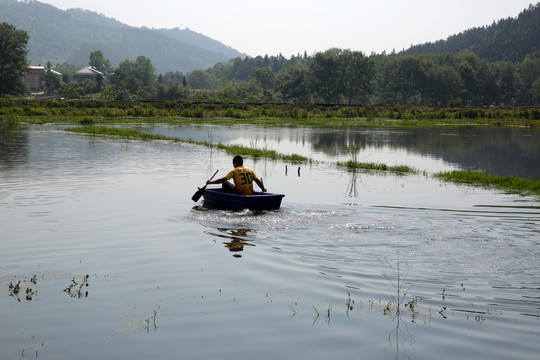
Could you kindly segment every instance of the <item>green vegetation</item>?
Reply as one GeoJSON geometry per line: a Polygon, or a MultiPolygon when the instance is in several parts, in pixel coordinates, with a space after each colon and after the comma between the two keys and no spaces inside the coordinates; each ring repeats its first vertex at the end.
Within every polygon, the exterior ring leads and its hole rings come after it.
{"type": "Polygon", "coordinates": [[[415,169],[405,165],[401,165],[389,166],[385,164],[381,163],[371,163],[361,162],[350,160],[346,162],[338,162],[337,165],[343,167],[354,170],[355,169],[359,169],[379,171],[386,171],[395,173],[400,174],[415,174],[419,172],[419,171],[415,169]]]}
{"type": "Polygon", "coordinates": [[[142,132],[132,129],[121,127],[123,128],[100,126],[86,125],[81,127],[67,128],[66,131],[85,134],[96,135],[111,136],[120,137],[126,139],[153,140],[168,140],[179,141],[178,139],[170,137],[142,132]]]}
{"type": "MultiPolygon", "coordinates": [[[[225,151],[229,154],[238,154],[255,158],[264,158],[292,162],[307,162],[312,161],[304,156],[293,154],[289,155],[266,149],[260,149],[238,145],[213,144],[212,142],[178,138],[152,134],[126,128],[87,125],[79,127],[70,128],[66,131],[94,135],[115,136],[127,139],[152,140],[162,140],[187,143],[220,149],[225,151]]],[[[434,174],[434,177],[444,181],[467,184],[475,186],[482,186],[491,187],[514,193],[540,195],[540,179],[527,179],[510,176],[497,176],[471,171],[453,171],[434,174]]],[[[358,169],[378,171],[385,171],[398,174],[417,174],[418,170],[405,165],[390,166],[379,163],[367,163],[350,160],[346,162],[337,162],[338,166],[354,170],[358,169]]]]}
{"type": "Polygon", "coordinates": [[[23,74],[27,67],[26,60],[28,51],[27,46],[29,40],[29,36],[27,32],[23,30],[19,30],[14,26],[4,22],[0,24],[0,99],[6,94],[14,95],[22,93],[25,87],[23,74]]]}
{"type": "Polygon", "coordinates": [[[533,1],[536,5],[531,4],[528,9],[521,12],[517,18],[509,17],[495,21],[492,25],[473,28],[458,34],[449,36],[446,40],[441,40],[413,46],[399,54],[411,55],[424,53],[437,54],[443,54],[447,53],[456,54],[465,50],[470,50],[482,58],[492,62],[497,61],[503,61],[520,62],[531,52],[531,46],[538,48],[538,41],[538,20],[540,13],[540,7],[537,1],[533,1]]]}
{"type": "MultiPolygon", "coordinates": [[[[8,287],[9,291],[9,296],[14,297],[19,303],[21,300],[19,295],[23,289],[21,286],[21,280],[17,280],[16,282],[10,282],[8,287]]],[[[36,294],[37,296],[37,289],[27,286],[25,292],[25,299],[30,302],[36,294]]],[[[35,286],[37,286],[37,275],[33,275],[29,282],[35,286]]],[[[24,279],[23,282],[27,282],[24,279]]]]}
{"type": "Polygon", "coordinates": [[[154,102],[87,100],[66,101],[50,100],[0,99],[0,116],[10,114],[18,116],[21,121],[37,123],[60,122],[77,123],[84,118],[92,118],[95,123],[154,122],[191,122],[238,123],[240,118],[243,123],[284,126],[430,126],[436,125],[513,126],[523,126],[540,129],[540,107],[513,108],[509,107],[473,108],[412,106],[366,106],[295,104],[202,103],[196,102],[154,102]]]}
{"type": "Polygon", "coordinates": [[[441,172],[433,175],[436,177],[444,181],[467,184],[477,186],[483,186],[491,188],[495,188],[512,193],[517,193],[525,195],[533,194],[540,195],[540,179],[528,179],[511,176],[497,176],[479,172],[469,171],[451,171],[449,172],[441,172]]]}
{"type": "Polygon", "coordinates": [[[216,147],[224,150],[229,154],[237,154],[250,156],[256,158],[260,157],[292,162],[306,162],[310,160],[308,158],[297,154],[293,154],[289,155],[279,153],[274,150],[264,149],[259,149],[251,147],[247,147],[239,145],[225,145],[220,143],[216,147]]]}
{"type": "MultiPolygon", "coordinates": [[[[540,4],[530,6],[514,19],[505,19],[486,27],[470,30],[433,44],[419,45],[401,53],[367,55],[360,51],[333,48],[308,56],[307,52],[286,58],[281,55],[247,57],[199,34],[180,29],[164,30],[136,29],[94,13],[75,10],[65,12],[45,4],[4,0],[0,5],[0,21],[9,21],[25,29],[30,36],[30,44],[40,44],[39,48],[32,48],[29,55],[33,63],[49,64],[50,70],[61,71],[64,77],[61,83],[51,71],[44,75],[47,93],[77,100],[84,95],[92,99],[156,101],[182,101],[226,104],[237,103],[354,105],[385,104],[443,107],[462,107],[539,106],[540,102],[540,36],[536,20],[540,12],[540,4]],[[105,74],[103,79],[73,83],[72,76],[77,66],[65,63],[68,59],[77,65],[90,64],[105,74]],[[91,49],[80,39],[94,39],[91,49]],[[38,15],[43,21],[33,21],[38,15]],[[115,56],[109,61],[105,56],[115,56]]],[[[263,114],[255,114],[233,105],[218,114],[207,114],[204,108],[190,109],[191,113],[161,116],[204,117],[221,117],[239,119],[272,118],[310,119],[319,117],[304,106],[294,113],[273,109],[263,114]]],[[[338,114],[323,112],[331,118],[378,118],[375,113],[357,111],[353,108],[338,114]]],[[[468,111],[447,115],[443,108],[440,114],[430,114],[439,119],[484,118],[468,111]]],[[[398,110],[380,118],[400,120],[418,120],[398,110]]],[[[539,115],[523,113],[523,119],[538,120],[539,115]]],[[[156,117],[159,112],[156,106],[154,115],[149,108],[150,117],[156,117]]],[[[110,114],[93,116],[116,116],[110,114]]]]}
{"type": "Polygon", "coordinates": [[[351,163],[357,163],[357,156],[359,148],[360,148],[361,142],[358,142],[355,146],[352,142],[350,145],[349,149],[351,157],[351,163]]]}
{"type": "Polygon", "coordinates": [[[163,140],[187,143],[225,150],[229,154],[236,154],[258,158],[265,158],[293,162],[306,162],[310,160],[303,156],[295,154],[282,154],[272,150],[264,149],[260,149],[238,145],[227,145],[220,143],[216,144],[206,141],[199,141],[191,139],[183,139],[175,137],[171,137],[143,132],[123,127],[122,128],[102,126],[87,125],[79,127],[67,128],[66,131],[85,134],[121,137],[125,139],[154,140],[163,140]]]}
{"type": "MultiPolygon", "coordinates": [[[[166,123],[218,123],[235,124],[239,122],[267,126],[314,126],[337,127],[364,126],[446,126],[450,125],[485,126],[523,126],[531,128],[540,128],[540,108],[446,108],[411,106],[374,106],[267,104],[252,104],[238,103],[234,104],[175,102],[133,102],[0,99],[0,115],[7,119],[10,124],[20,122],[43,123],[62,122],[82,125],[66,130],[74,132],[95,135],[116,136],[128,139],[160,140],[189,143],[223,150],[230,154],[239,154],[256,158],[265,158],[293,162],[312,162],[309,158],[295,154],[282,154],[274,150],[256,148],[258,138],[252,139],[249,146],[214,144],[212,133],[208,133],[209,141],[200,141],[150,134],[125,127],[97,126],[101,124],[166,123]],[[244,120],[224,117],[226,113],[240,115],[244,120]]],[[[436,174],[442,180],[481,186],[488,186],[523,194],[540,194],[539,181],[509,177],[501,177],[469,172],[453,172],[436,174]]],[[[418,174],[418,170],[405,165],[389,166],[385,164],[359,162],[357,154],[360,144],[350,144],[351,160],[336,164],[341,167],[353,170],[385,171],[400,174],[418,174]]]]}
{"type": "MultiPolygon", "coordinates": [[[[232,155],[238,154],[255,158],[264,158],[285,161],[294,163],[309,162],[313,161],[306,157],[296,154],[282,154],[276,151],[265,148],[260,149],[253,146],[248,147],[240,145],[226,145],[221,143],[215,144],[209,141],[199,141],[191,139],[184,139],[147,133],[123,127],[112,127],[102,126],[87,125],[79,127],[67,128],[66,131],[85,134],[120,137],[126,139],[153,140],[163,140],[187,143],[223,150],[232,155]]],[[[350,161],[343,163],[339,163],[336,165],[352,169],[360,169],[393,172],[400,174],[417,173],[417,170],[404,165],[390,166],[378,163],[362,163],[354,161],[350,161]]]]}
{"type": "Polygon", "coordinates": [[[64,292],[68,293],[71,297],[76,298],[88,297],[89,293],[88,291],[83,292],[83,287],[88,287],[89,285],[89,275],[85,275],[82,280],[81,280],[79,284],[73,276],[73,278],[70,285],[64,289],[64,292]]]}

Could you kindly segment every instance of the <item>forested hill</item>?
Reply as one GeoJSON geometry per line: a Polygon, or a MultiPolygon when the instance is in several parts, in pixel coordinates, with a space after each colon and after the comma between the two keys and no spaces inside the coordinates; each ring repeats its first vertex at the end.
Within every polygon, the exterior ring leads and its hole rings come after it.
{"type": "Polygon", "coordinates": [[[423,54],[436,54],[451,53],[456,54],[466,49],[491,62],[507,60],[520,63],[529,54],[540,51],[540,2],[521,12],[516,18],[506,18],[487,26],[470,29],[459,34],[450,36],[445,40],[416,45],[400,53],[404,55],[423,54]]]}
{"type": "Polygon", "coordinates": [[[126,59],[133,61],[139,56],[145,56],[151,60],[158,73],[179,71],[184,72],[208,68],[219,62],[245,55],[217,41],[188,29],[153,29],[132,27],[94,12],[77,9],[64,11],[47,4],[34,1],[0,0],[0,22],[6,22],[13,25],[18,29],[27,31],[30,37],[29,46],[29,59],[32,65],[45,64],[49,61],[54,65],[66,63],[77,65],[86,65],[89,61],[89,56],[92,51],[101,50],[114,67],[126,59]]]}

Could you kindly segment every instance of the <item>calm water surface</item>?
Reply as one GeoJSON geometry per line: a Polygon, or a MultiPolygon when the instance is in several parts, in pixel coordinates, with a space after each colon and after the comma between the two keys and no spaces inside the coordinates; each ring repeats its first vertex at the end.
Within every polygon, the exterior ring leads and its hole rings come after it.
{"type": "Polygon", "coordinates": [[[286,194],[281,211],[256,213],[209,210],[191,201],[191,196],[216,169],[223,175],[231,167],[230,155],[191,145],[92,138],[63,132],[58,125],[8,127],[0,124],[0,318],[0,359],[82,359],[213,358],[418,359],[537,359],[540,347],[540,202],[535,198],[504,194],[493,190],[445,184],[431,178],[429,172],[459,168],[506,168],[533,177],[538,169],[538,133],[504,129],[464,130],[450,129],[436,136],[426,130],[335,130],[307,129],[156,126],[150,130],[174,136],[208,139],[209,129],[215,141],[234,143],[253,141],[281,152],[302,153],[320,161],[313,165],[296,165],[279,162],[246,160],[272,191],[286,194]],[[352,173],[336,168],[334,162],[347,159],[346,142],[362,141],[361,157],[393,165],[393,160],[427,170],[428,174],[404,176],[360,172],[352,173]],[[507,146],[517,150],[503,156],[497,149],[507,146]],[[18,294],[8,287],[20,281],[18,294]]]}

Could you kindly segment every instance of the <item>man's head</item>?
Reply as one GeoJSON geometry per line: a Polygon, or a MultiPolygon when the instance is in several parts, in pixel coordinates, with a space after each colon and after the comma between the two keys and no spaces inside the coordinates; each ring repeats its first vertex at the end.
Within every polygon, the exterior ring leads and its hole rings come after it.
{"type": "Polygon", "coordinates": [[[243,164],[243,159],[240,155],[236,155],[233,159],[233,166],[235,167],[242,166],[243,164]]]}

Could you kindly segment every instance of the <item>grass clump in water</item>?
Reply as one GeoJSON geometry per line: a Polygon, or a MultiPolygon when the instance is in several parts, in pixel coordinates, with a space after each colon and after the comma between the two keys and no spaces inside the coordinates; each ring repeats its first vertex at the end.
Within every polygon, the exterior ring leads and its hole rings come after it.
{"type": "MultiPolygon", "coordinates": [[[[86,125],[86,126],[67,128],[66,131],[85,134],[108,136],[115,136],[127,139],[154,140],[164,140],[194,144],[212,148],[215,147],[224,150],[230,154],[236,154],[258,158],[266,158],[294,162],[307,162],[309,159],[303,156],[295,154],[288,155],[279,153],[274,150],[264,149],[260,149],[238,145],[227,145],[220,143],[216,144],[210,141],[199,141],[191,139],[183,139],[175,137],[171,137],[143,132],[134,129],[113,127],[86,125]]],[[[208,135],[212,140],[213,136],[208,135]]]]}
{"type": "Polygon", "coordinates": [[[468,171],[452,171],[448,172],[440,172],[433,175],[435,177],[444,181],[458,183],[489,187],[495,188],[512,193],[517,193],[525,195],[530,194],[540,195],[540,179],[529,179],[512,176],[500,176],[492,175],[480,172],[468,171]]]}
{"type": "Polygon", "coordinates": [[[155,140],[169,140],[178,141],[178,139],[173,137],[169,137],[161,135],[152,134],[138,131],[133,129],[102,126],[84,125],[86,126],[69,128],[65,129],[65,130],[70,132],[88,134],[93,135],[116,136],[128,139],[155,140]]]}
{"type": "Polygon", "coordinates": [[[380,163],[371,163],[358,161],[358,152],[360,148],[361,142],[359,142],[356,144],[350,143],[349,150],[350,160],[343,162],[338,162],[337,165],[341,167],[345,167],[352,170],[362,169],[366,170],[379,171],[385,171],[392,172],[400,174],[413,173],[417,173],[419,172],[415,169],[405,165],[388,166],[388,165],[380,163]]]}
{"type": "Polygon", "coordinates": [[[237,154],[246,156],[250,156],[256,158],[268,158],[277,160],[281,160],[295,162],[304,162],[308,161],[308,158],[297,154],[289,154],[291,155],[282,154],[276,151],[265,148],[263,149],[238,145],[226,145],[219,143],[216,147],[225,150],[229,154],[237,154]]]}
{"type": "Polygon", "coordinates": [[[381,171],[385,171],[392,172],[400,174],[414,174],[419,172],[415,169],[406,165],[401,165],[389,166],[385,164],[381,163],[375,163],[359,162],[354,160],[350,160],[345,162],[338,162],[337,165],[341,167],[345,167],[352,170],[362,169],[367,170],[381,171]]]}

